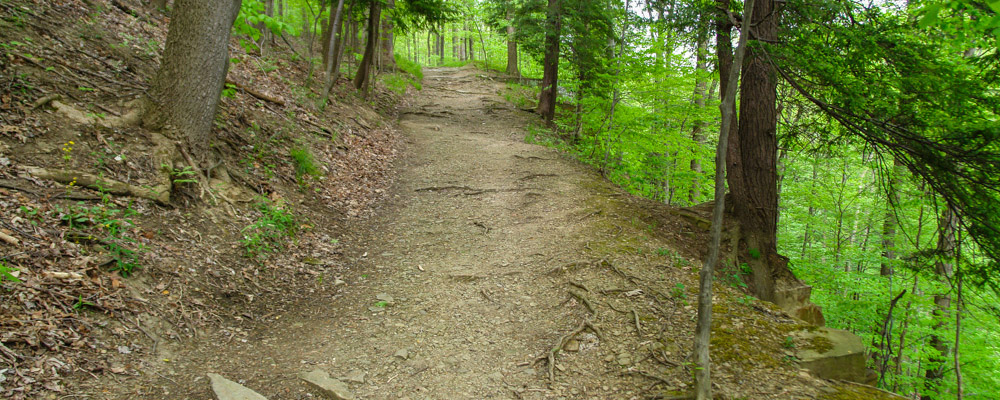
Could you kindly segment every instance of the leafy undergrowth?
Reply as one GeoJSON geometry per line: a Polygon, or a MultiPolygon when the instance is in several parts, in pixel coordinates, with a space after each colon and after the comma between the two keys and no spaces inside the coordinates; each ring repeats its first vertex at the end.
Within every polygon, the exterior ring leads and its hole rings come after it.
{"type": "Polygon", "coordinates": [[[151,184],[160,166],[153,165],[151,133],[137,127],[113,128],[77,124],[48,109],[34,106],[39,99],[55,95],[97,120],[123,115],[147,88],[166,37],[167,18],[135,1],[49,1],[13,0],[0,3],[0,260],[0,396],[19,400],[71,392],[75,381],[97,374],[138,375],[149,358],[162,357],[165,346],[223,328],[233,340],[251,324],[262,323],[299,300],[283,293],[324,292],[347,269],[342,254],[351,243],[341,243],[345,220],[370,216],[374,204],[384,196],[399,140],[391,125],[399,95],[380,87],[372,103],[358,97],[343,77],[331,97],[339,100],[322,109],[317,106],[321,81],[310,77],[310,65],[287,47],[273,46],[266,56],[245,53],[234,38],[230,47],[233,60],[214,129],[217,150],[223,160],[208,184],[217,193],[204,193],[191,167],[171,166],[175,197],[168,207],[102,190],[99,179],[111,179],[139,186],[151,184]],[[98,186],[90,188],[38,179],[29,170],[32,166],[98,175],[98,186]],[[232,204],[219,201],[222,190],[232,204]]]}

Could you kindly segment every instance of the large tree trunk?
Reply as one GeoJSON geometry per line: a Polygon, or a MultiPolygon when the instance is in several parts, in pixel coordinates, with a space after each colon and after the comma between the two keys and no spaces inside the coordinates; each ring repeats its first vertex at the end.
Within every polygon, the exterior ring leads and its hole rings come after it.
{"type": "Polygon", "coordinates": [[[372,1],[370,4],[365,51],[361,62],[358,68],[354,81],[355,88],[367,94],[371,84],[371,71],[378,41],[379,31],[378,27],[381,13],[381,5],[379,1],[372,1]]]}
{"type": "Polygon", "coordinates": [[[239,11],[242,0],[213,1],[201,0],[177,0],[169,26],[166,44],[160,68],[153,80],[147,99],[143,124],[148,128],[161,131],[170,138],[187,146],[195,157],[207,157],[213,141],[211,130],[228,69],[229,59],[228,47],[231,28],[239,11]]]}
{"type": "MultiPolygon", "coordinates": [[[[741,237],[740,256],[752,269],[750,288],[758,298],[785,306],[793,306],[808,299],[808,288],[796,280],[787,265],[787,258],[779,255],[776,248],[777,218],[777,148],[776,73],[756,45],[752,47],[743,66],[739,110],[739,125],[736,135],[729,137],[728,166],[728,182],[732,197],[731,208],[732,214],[739,223],[741,237]]],[[[762,0],[755,3],[753,13],[754,41],[775,41],[777,37],[777,12],[774,8],[774,0],[762,0]]]]}
{"type": "Polygon", "coordinates": [[[542,116],[544,120],[550,122],[554,119],[556,102],[558,93],[558,72],[561,18],[559,0],[548,0],[548,6],[546,28],[546,46],[543,64],[543,78],[540,86],[541,90],[538,105],[536,111],[542,116]]]}
{"type": "MultiPolygon", "coordinates": [[[[934,394],[940,394],[940,386],[947,370],[946,360],[949,353],[949,346],[945,330],[949,317],[951,305],[951,290],[947,289],[934,295],[935,308],[932,313],[935,322],[930,339],[930,344],[935,353],[929,356],[929,364],[925,372],[924,390],[921,394],[921,400],[929,400],[939,398],[934,394]]],[[[937,247],[938,259],[935,264],[935,273],[940,281],[949,281],[953,278],[954,267],[953,263],[956,253],[956,231],[958,224],[958,217],[952,208],[948,207],[943,212],[939,222],[939,235],[937,247]]]]}
{"type": "MultiPolygon", "coordinates": [[[[386,17],[382,22],[382,31],[381,48],[382,54],[380,58],[380,62],[378,68],[379,71],[395,71],[397,67],[394,57],[394,40],[393,31],[394,27],[390,16],[386,13],[386,17]]],[[[388,0],[386,3],[386,8],[390,9],[394,8],[394,0],[388,0]]]]}

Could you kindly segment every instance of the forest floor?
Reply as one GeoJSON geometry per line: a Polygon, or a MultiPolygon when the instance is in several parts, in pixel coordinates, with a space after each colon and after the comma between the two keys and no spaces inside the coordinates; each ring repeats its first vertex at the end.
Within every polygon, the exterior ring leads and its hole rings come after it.
{"type": "MultiPolygon", "coordinates": [[[[472,68],[427,70],[423,88],[401,113],[400,128],[406,147],[387,205],[371,219],[357,219],[351,227],[358,239],[344,251],[350,268],[333,283],[334,290],[324,294],[285,293],[298,299],[288,311],[247,327],[243,337],[234,341],[224,329],[202,333],[197,340],[161,343],[139,376],[90,379],[78,388],[99,398],[208,398],[211,392],[206,373],[219,373],[273,399],[302,399],[314,396],[296,374],[319,369],[346,382],[358,398],[436,399],[483,398],[669,398],[687,393],[691,374],[690,354],[701,229],[661,209],[666,218],[653,218],[657,205],[627,196],[591,169],[548,148],[524,143],[524,133],[538,118],[506,103],[498,95],[504,86],[472,68]]],[[[775,399],[816,398],[828,384],[796,369],[782,346],[786,333],[802,326],[776,310],[745,298],[721,284],[714,343],[716,366],[714,377],[720,398],[775,399]]]]}

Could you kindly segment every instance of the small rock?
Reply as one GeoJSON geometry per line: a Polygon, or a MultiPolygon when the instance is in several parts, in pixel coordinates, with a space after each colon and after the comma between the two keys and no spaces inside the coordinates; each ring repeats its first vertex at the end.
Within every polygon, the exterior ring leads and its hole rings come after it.
{"type": "Polygon", "coordinates": [[[383,307],[372,306],[368,307],[368,310],[372,312],[377,313],[385,311],[385,308],[383,307]]]}
{"type": "Polygon", "coordinates": [[[394,358],[395,357],[405,360],[409,358],[409,356],[408,349],[404,349],[397,350],[394,354],[394,358]]]}
{"type": "Polygon", "coordinates": [[[376,296],[376,299],[390,304],[394,302],[394,298],[390,295],[385,293],[381,293],[376,296]]]}
{"type": "Polygon", "coordinates": [[[356,369],[349,372],[344,378],[348,382],[353,383],[364,384],[365,382],[366,372],[361,370],[356,369]]]}
{"type": "Polygon", "coordinates": [[[245,387],[227,379],[217,374],[210,373],[206,375],[210,378],[213,391],[217,400],[267,400],[265,397],[245,387]]]}
{"type": "Polygon", "coordinates": [[[333,285],[336,286],[342,285],[346,285],[346,283],[344,280],[337,278],[339,279],[335,279],[333,285]]]}
{"type": "Polygon", "coordinates": [[[317,390],[325,397],[336,400],[352,400],[355,398],[352,392],[348,389],[347,385],[340,381],[332,378],[324,371],[318,369],[310,372],[300,374],[299,377],[313,388],[317,390]]]}
{"type": "Polygon", "coordinates": [[[564,350],[568,352],[578,352],[580,349],[580,343],[578,340],[574,339],[569,339],[564,346],[564,350]]]}
{"type": "Polygon", "coordinates": [[[615,360],[615,359],[614,355],[608,354],[604,359],[605,362],[611,362],[615,360]]]}

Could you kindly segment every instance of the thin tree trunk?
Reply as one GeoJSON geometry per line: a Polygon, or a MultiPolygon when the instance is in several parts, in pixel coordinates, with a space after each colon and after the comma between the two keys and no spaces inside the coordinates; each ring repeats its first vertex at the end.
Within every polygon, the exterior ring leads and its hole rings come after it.
{"type": "Polygon", "coordinates": [[[956,377],[956,388],[957,386],[956,400],[962,400],[964,396],[963,380],[962,376],[960,358],[960,347],[962,310],[963,302],[962,296],[963,282],[962,276],[960,272],[960,263],[957,262],[962,258],[957,256],[956,265],[957,285],[956,316],[955,321],[956,325],[955,330],[955,335],[953,358],[953,364],[956,377]]]}
{"type": "Polygon", "coordinates": [[[342,45],[342,20],[344,4],[344,0],[339,0],[337,7],[334,13],[333,21],[329,39],[333,44],[329,49],[327,56],[329,60],[326,70],[326,76],[327,80],[323,92],[322,103],[326,104],[331,90],[337,78],[339,67],[340,52],[342,45]]]}
{"type": "MultiPolygon", "coordinates": [[[[696,62],[695,85],[693,97],[697,112],[702,112],[706,105],[706,91],[709,59],[708,54],[708,20],[706,16],[703,22],[699,22],[696,43],[696,62]]],[[[701,197],[700,188],[700,182],[702,171],[701,161],[697,156],[698,151],[690,160],[690,168],[694,176],[689,196],[689,201],[692,205],[701,197]]],[[[692,139],[697,147],[702,147],[707,139],[702,131],[707,123],[700,116],[693,121],[692,132],[692,139]]]]}
{"type": "Polygon", "coordinates": [[[883,238],[882,242],[883,252],[883,260],[880,267],[880,275],[885,276],[892,276],[894,268],[893,265],[897,256],[895,246],[895,239],[898,223],[896,217],[896,210],[899,206],[900,196],[899,180],[905,168],[900,159],[893,157],[894,166],[890,173],[887,190],[888,192],[886,209],[883,222],[883,238]]]}
{"type": "MultiPolygon", "coordinates": [[[[696,400],[712,400],[711,373],[711,363],[709,351],[713,299],[712,286],[715,265],[718,261],[725,206],[726,174],[726,161],[728,138],[732,124],[736,117],[733,113],[737,85],[749,35],[749,29],[742,29],[739,37],[737,49],[729,69],[722,101],[720,105],[721,121],[720,134],[716,153],[715,196],[711,229],[711,240],[708,254],[700,273],[698,301],[698,316],[695,335],[694,354],[696,360],[695,383],[696,400]]],[[[747,0],[746,20],[751,22],[755,11],[754,0],[747,0]]],[[[723,10],[729,10],[729,0],[717,0],[723,10]]],[[[717,34],[721,37],[729,37],[732,33],[720,30],[717,34]]],[[[728,24],[719,24],[724,29],[728,28],[728,24]]]]}
{"type": "MultiPolygon", "coordinates": [[[[931,394],[940,394],[940,388],[946,371],[945,362],[949,352],[948,344],[942,332],[946,325],[951,306],[951,298],[950,291],[944,291],[934,295],[934,301],[935,307],[932,313],[935,322],[930,337],[930,344],[935,353],[928,358],[930,364],[925,372],[924,390],[921,394],[921,400],[930,400],[936,397],[931,394]]],[[[956,247],[956,240],[955,236],[958,223],[956,212],[949,206],[943,211],[939,224],[939,235],[937,247],[938,259],[935,263],[935,273],[940,281],[950,281],[953,276],[953,272],[956,247]]]]}
{"type": "Polygon", "coordinates": [[[321,40],[322,64],[324,71],[328,71],[331,64],[330,59],[333,53],[332,51],[334,36],[335,38],[335,13],[331,13],[325,21],[322,28],[321,34],[323,35],[321,40]]]}
{"type": "Polygon", "coordinates": [[[452,44],[452,58],[457,60],[460,59],[459,56],[458,35],[457,32],[457,24],[452,23],[451,27],[452,37],[451,36],[452,44]]]}
{"type": "Polygon", "coordinates": [[[366,45],[363,57],[354,80],[354,85],[356,89],[360,90],[367,96],[371,83],[371,72],[379,35],[379,25],[381,10],[381,3],[378,1],[372,1],[369,10],[366,45]]]}

